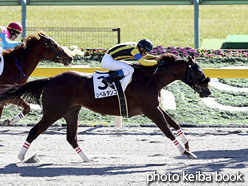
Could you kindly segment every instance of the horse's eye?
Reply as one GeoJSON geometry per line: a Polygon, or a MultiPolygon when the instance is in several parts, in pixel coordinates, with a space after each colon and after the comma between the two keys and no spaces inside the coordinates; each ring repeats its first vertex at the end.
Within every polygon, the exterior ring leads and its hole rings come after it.
{"type": "Polygon", "coordinates": [[[196,71],[195,74],[196,77],[200,77],[202,73],[201,71],[196,71]]]}

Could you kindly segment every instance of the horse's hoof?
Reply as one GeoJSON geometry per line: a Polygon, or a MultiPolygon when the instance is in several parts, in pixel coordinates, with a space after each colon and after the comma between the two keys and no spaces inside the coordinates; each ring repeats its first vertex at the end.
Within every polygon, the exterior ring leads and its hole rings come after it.
{"type": "Polygon", "coordinates": [[[39,163],[40,161],[40,159],[37,154],[34,154],[34,155],[24,162],[25,163],[39,163]]]}
{"type": "Polygon", "coordinates": [[[185,150],[184,154],[188,156],[187,157],[191,159],[191,158],[195,158],[196,160],[197,156],[195,154],[189,151],[185,150]]]}
{"type": "Polygon", "coordinates": [[[91,160],[86,157],[84,160],[85,163],[93,161],[91,160]]]}
{"type": "Polygon", "coordinates": [[[19,116],[15,117],[14,118],[10,120],[10,124],[14,124],[18,122],[20,120],[19,116]]]}
{"type": "Polygon", "coordinates": [[[8,119],[4,121],[3,121],[2,125],[5,126],[9,126],[10,124],[10,120],[8,119]]]}
{"type": "Polygon", "coordinates": [[[24,156],[18,155],[18,160],[19,158],[22,162],[24,160],[24,156]]]}
{"type": "Polygon", "coordinates": [[[193,157],[195,159],[197,159],[197,157],[194,153],[190,152],[190,158],[193,157]]]}
{"type": "Polygon", "coordinates": [[[190,152],[189,144],[188,141],[185,145],[185,149],[190,152]]]}

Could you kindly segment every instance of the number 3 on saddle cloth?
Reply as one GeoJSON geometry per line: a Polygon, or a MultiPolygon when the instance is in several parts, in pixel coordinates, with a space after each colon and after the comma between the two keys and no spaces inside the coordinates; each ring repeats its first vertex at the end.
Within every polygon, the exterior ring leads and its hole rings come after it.
{"type": "Polygon", "coordinates": [[[112,96],[118,96],[120,112],[120,115],[124,117],[128,117],[128,113],[127,102],[126,98],[125,93],[124,93],[127,86],[130,82],[130,80],[132,76],[132,74],[129,75],[125,77],[120,80],[118,79],[114,80],[114,86],[115,88],[113,89],[106,84],[103,80],[104,77],[109,76],[108,72],[102,72],[96,71],[93,75],[94,92],[95,96],[96,99],[109,97],[112,96]]]}

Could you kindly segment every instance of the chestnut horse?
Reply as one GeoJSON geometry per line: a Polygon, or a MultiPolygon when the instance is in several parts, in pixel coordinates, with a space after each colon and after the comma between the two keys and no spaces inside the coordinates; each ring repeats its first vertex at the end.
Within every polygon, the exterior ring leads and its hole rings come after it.
{"type": "MultiPolygon", "coordinates": [[[[24,41],[25,45],[18,45],[16,48],[3,51],[4,65],[4,70],[0,78],[0,88],[8,84],[21,84],[27,82],[28,77],[30,76],[38,64],[42,59],[49,60],[56,62],[62,62],[65,66],[72,62],[72,57],[69,56],[53,39],[49,37],[43,32],[38,33],[39,38],[35,35],[31,35],[27,37],[24,41]]],[[[10,103],[23,107],[23,112],[14,118],[10,121],[8,120],[4,122],[10,124],[16,122],[30,111],[30,107],[28,103],[21,98],[10,103]]],[[[0,107],[0,118],[1,118],[3,107],[0,107]]]]}
{"type": "MultiPolygon", "coordinates": [[[[66,121],[67,125],[67,140],[84,161],[90,161],[79,146],[77,140],[78,116],[81,106],[83,106],[95,112],[110,115],[120,115],[118,97],[114,96],[106,98],[95,99],[94,95],[92,74],[86,73],[80,73],[73,71],[68,71],[52,77],[28,82],[22,85],[10,86],[0,93],[0,104],[4,104],[21,96],[34,100],[39,103],[42,94],[43,115],[42,119],[31,129],[25,143],[18,156],[20,160],[23,160],[26,152],[30,144],[43,132],[57,120],[63,117],[66,121]]],[[[159,102],[161,89],[170,83],[176,80],[180,80],[187,84],[199,93],[200,97],[208,97],[211,93],[208,86],[210,78],[205,76],[198,63],[190,57],[187,59],[182,59],[171,54],[161,56],[163,63],[150,67],[146,67],[136,68],[131,82],[126,89],[125,92],[128,105],[128,112],[130,117],[135,115],[144,114],[154,122],[161,130],[176,146],[181,153],[187,155],[188,157],[195,156],[189,149],[189,143],[179,124],[164,111],[160,106],[159,102]],[[179,143],[169,127],[170,126],[175,129],[183,142],[184,146],[179,143]]]]}

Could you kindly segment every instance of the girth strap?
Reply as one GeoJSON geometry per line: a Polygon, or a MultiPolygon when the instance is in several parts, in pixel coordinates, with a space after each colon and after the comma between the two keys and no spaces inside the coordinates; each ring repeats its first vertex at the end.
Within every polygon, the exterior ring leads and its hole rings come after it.
{"type": "Polygon", "coordinates": [[[114,80],[118,94],[119,105],[120,111],[120,115],[124,117],[128,117],[128,110],[126,97],[123,91],[120,81],[117,79],[115,80],[114,80]]]}

